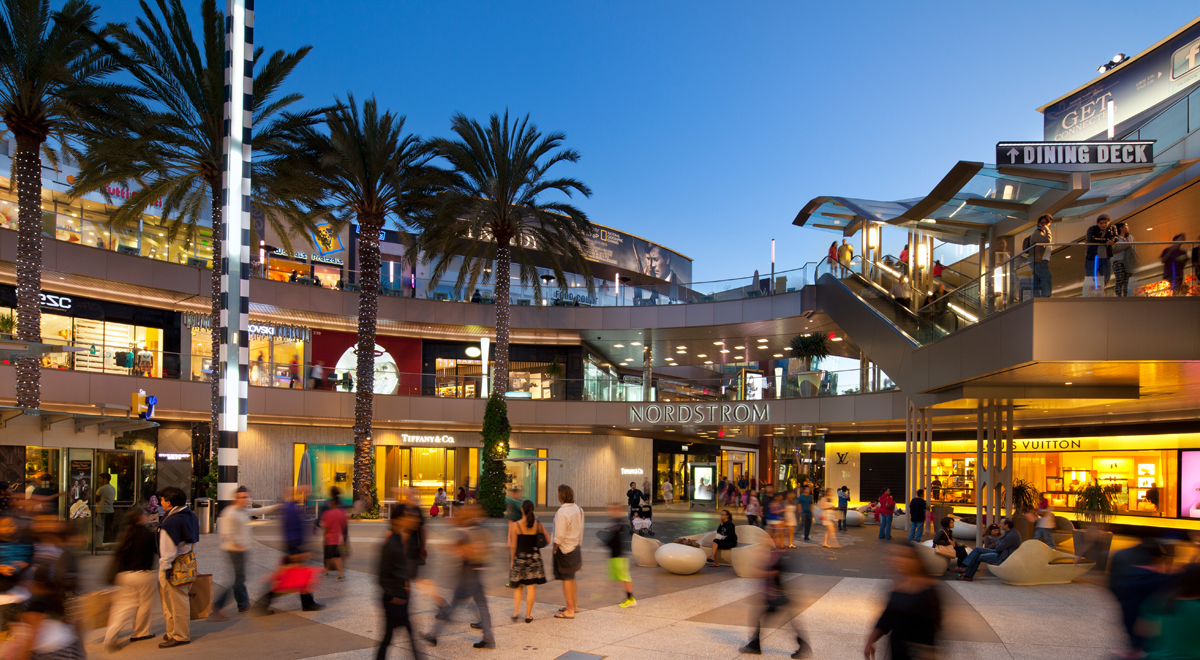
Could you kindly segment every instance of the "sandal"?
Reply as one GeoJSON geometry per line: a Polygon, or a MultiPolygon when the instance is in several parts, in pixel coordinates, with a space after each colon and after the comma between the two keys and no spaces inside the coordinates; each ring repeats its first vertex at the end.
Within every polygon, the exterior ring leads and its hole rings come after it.
{"type": "Polygon", "coordinates": [[[526,617],[525,619],[525,623],[531,623],[533,619],[530,617],[526,617]]]}
{"type": "Polygon", "coordinates": [[[554,615],[554,618],[563,619],[574,619],[575,615],[567,616],[564,611],[560,611],[554,615]]]}

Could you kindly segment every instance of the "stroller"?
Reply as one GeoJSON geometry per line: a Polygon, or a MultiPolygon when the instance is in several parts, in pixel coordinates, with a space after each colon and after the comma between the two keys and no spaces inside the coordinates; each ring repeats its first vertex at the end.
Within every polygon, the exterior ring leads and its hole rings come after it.
{"type": "Polygon", "coordinates": [[[653,536],[652,510],[652,506],[648,504],[644,504],[633,508],[631,521],[634,533],[644,536],[653,536]]]}

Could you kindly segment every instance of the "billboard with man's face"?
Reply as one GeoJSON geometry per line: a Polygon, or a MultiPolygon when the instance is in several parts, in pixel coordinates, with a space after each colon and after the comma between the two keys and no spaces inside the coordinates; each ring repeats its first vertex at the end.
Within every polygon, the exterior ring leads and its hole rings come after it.
{"type": "Polygon", "coordinates": [[[609,228],[597,225],[590,242],[589,260],[614,266],[676,284],[692,284],[692,263],[690,259],[676,252],[641,238],[609,228]]]}

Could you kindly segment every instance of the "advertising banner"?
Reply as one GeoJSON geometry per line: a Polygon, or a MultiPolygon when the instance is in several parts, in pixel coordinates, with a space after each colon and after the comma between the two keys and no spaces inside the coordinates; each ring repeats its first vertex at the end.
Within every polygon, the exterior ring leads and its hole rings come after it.
{"type": "Polygon", "coordinates": [[[716,500],[716,469],[714,464],[691,464],[691,482],[693,489],[691,500],[700,502],[716,500]]]}
{"type": "Polygon", "coordinates": [[[1185,518],[1200,519],[1200,450],[1181,451],[1180,470],[1180,515],[1185,518]]]}
{"type": "Polygon", "coordinates": [[[1044,139],[1048,141],[1082,140],[1106,133],[1108,126],[1108,102],[1113,101],[1114,124],[1118,125],[1172,97],[1200,80],[1200,23],[1191,26],[1152,51],[1118,67],[1116,71],[1077,93],[1044,108],[1044,139]]]}
{"type": "Polygon", "coordinates": [[[69,518],[90,518],[91,484],[92,460],[71,460],[69,464],[70,470],[69,474],[70,480],[69,501],[70,505],[69,512],[69,518]]]}
{"type": "Polygon", "coordinates": [[[692,264],[691,260],[669,249],[641,238],[609,228],[597,225],[590,242],[589,260],[644,274],[667,282],[686,285],[692,283],[692,264]]]}

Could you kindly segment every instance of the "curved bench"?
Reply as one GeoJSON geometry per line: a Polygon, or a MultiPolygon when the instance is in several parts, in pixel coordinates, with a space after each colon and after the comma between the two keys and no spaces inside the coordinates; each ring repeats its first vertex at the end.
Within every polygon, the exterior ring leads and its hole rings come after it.
{"type": "Polygon", "coordinates": [[[658,565],[677,575],[691,575],[703,568],[708,558],[707,554],[701,549],[677,543],[667,543],[658,548],[655,552],[655,559],[658,565]]]}
{"type": "Polygon", "coordinates": [[[1052,549],[1040,540],[1025,540],[1003,563],[987,566],[989,572],[1002,580],[1006,584],[1023,586],[1053,584],[1065,584],[1082,575],[1095,566],[1095,562],[1082,560],[1077,563],[1074,555],[1052,549]]]}
{"type": "Polygon", "coordinates": [[[661,541],[636,534],[632,536],[631,545],[631,551],[636,565],[642,567],[658,567],[658,563],[655,558],[655,554],[659,547],[663,545],[661,541]]]}

